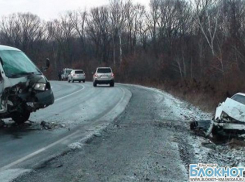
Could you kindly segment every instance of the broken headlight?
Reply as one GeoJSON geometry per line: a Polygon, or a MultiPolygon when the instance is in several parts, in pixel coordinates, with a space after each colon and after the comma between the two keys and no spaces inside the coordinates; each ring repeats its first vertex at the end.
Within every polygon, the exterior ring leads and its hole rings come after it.
{"type": "Polygon", "coordinates": [[[225,122],[231,122],[235,120],[229,116],[229,115],[224,112],[222,112],[221,117],[222,121],[225,122]]]}
{"type": "Polygon", "coordinates": [[[44,83],[36,83],[34,87],[35,90],[41,91],[45,91],[46,87],[46,84],[44,83]]]}
{"type": "Polygon", "coordinates": [[[224,112],[222,112],[221,117],[222,118],[228,119],[230,117],[224,112]]]}

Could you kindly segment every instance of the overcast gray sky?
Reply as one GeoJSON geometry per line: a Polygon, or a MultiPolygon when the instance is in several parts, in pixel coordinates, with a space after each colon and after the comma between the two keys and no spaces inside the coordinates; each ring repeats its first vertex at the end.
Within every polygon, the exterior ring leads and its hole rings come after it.
{"type": "MultiPolygon", "coordinates": [[[[59,14],[68,10],[86,9],[90,9],[91,7],[95,7],[107,4],[109,4],[109,0],[0,0],[0,17],[10,15],[8,14],[19,12],[30,12],[36,14],[40,17],[45,20],[51,20],[58,17],[59,14]]],[[[150,0],[132,0],[133,3],[138,2],[142,4],[147,5],[149,4],[150,0]]]]}

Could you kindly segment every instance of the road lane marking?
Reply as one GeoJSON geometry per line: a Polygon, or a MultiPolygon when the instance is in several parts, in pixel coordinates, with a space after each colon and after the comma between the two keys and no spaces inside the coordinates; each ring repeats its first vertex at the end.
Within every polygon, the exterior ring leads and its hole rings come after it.
{"type": "Polygon", "coordinates": [[[55,101],[58,101],[68,97],[77,93],[83,90],[84,90],[84,88],[86,87],[82,86],[83,88],[77,91],[62,97],[55,99],[55,101]]]}

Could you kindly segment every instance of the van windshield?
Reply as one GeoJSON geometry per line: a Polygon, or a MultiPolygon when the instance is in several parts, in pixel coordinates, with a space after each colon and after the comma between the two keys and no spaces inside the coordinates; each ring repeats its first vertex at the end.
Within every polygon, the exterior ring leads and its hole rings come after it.
{"type": "Polygon", "coordinates": [[[30,74],[41,74],[41,73],[37,67],[35,65],[23,52],[14,50],[6,50],[4,51],[0,51],[0,57],[2,61],[4,71],[7,77],[14,78],[21,77],[30,74]]]}

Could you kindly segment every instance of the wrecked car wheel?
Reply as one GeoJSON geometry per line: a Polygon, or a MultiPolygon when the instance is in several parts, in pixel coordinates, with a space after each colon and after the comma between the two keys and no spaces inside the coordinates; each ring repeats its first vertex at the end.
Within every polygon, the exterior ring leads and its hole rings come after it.
{"type": "Polygon", "coordinates": [[[12,113],[12,117],[11,115],[12,119],[16,122],[14,123],[21,124],[22,124],[28,120],[30,116],[30,112],[29,111],[25,111],[25,112],[20,113],[22,112],[16,112],[12,113]]]}
{"type": "Polygon", "coordinates": [[[220,128],[216,126],[214,126],[212,130],[212,134],[215,139],[218,140],[223,140],[228,137],[229,139],[229,135],[228,135],[224,132],[225,131],[220,128]]]}
{"type": "Polygon", "coordinates": [[[212,130],[213,137],[214,136],[220,135],[219,134],[220,132],[217,126],[214,126],[212,130]]]}

